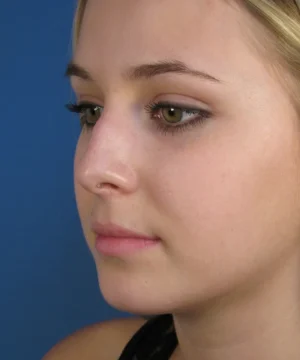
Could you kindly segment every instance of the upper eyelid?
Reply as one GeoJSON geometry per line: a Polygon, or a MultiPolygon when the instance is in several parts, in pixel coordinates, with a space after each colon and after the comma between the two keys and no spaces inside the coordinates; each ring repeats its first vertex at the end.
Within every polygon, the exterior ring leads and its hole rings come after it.
{"type": "Polygon", "coordinates": [[[87,107],[90,106],[96,106],[103,107],[103,106],[94,102],[88,101],[80,101],[76,104],[79,106],[84,106],[82,107],[87,106],[87,107]]]}
{"type": "MultiPolygon", "coordinates": [[[[172,107],[176,109],[184,111],[197,112],[203,112],[212,113],[211,109],[207,109],[205,105],[194,105],[181,103],[177,101],[165,100],[157,101],[153,101],[142,107],[147,111],[150,112],[165,108],[172,107]]],[[[83,100],[78,100],[77,103],[66,107],[71,111],[79,113],[86,109],[98,107],[104,110],[105,106],[101,105],[95,101],[83,100]],[[74,109],[70,109],[70,107],[73,108],[74,109]]]]}
{"type": "MultiPolygon", "coordinates": [[[[206,110],[199,106],[187,105],[174,102],[159,102],[155,103],[152,103],[153,107],[173,107],[177,109],[190,110],[206,110]]],[[[209,111],[208,109],[207,111],[209,111]]]]}
{"type": "Polygon", "coordinates": [[[90,102],[80,102],[74,106],[77,107],[78,111],[86,109],[92,109],[97,107],[100,108],[104,109],[104,106],[94,103],[90,102]]]}
{"type": "MultiPolygon", "coordinates": [[[[156,102],[150,103],[150,107],[151,105],[154,107],[172,107],[180,109],[195,110],[201,110],[201,109],[209,111],[208,109],[203,109],[201,106],[182,104],[176,102],[162,101],[158,101],[156,102]]],[[[77,103],[76,106],[81,107],[100,107],[104,108],[104,106],[93,102],[85,101],[81,101],[77,103]]]]}
{"type": "Polygon", "coordinates": [[[86,108],[93,108],[97,107],[104,108],[100,105],[95,104],[93,103],[87,102],[83,102],[81,103],[69,103],[65,105],[68,110],[72,112],[75,112],[80,113],[81,111],[82,110],[86,108]]]}

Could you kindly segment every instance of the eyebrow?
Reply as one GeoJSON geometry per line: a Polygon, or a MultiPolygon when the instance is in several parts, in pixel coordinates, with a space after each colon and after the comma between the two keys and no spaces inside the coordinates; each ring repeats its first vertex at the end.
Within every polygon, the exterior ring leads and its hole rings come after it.
{"type": "MultiPolygon", "coordinates": [[[[149,79],[156,76],[168,73],[185,74],[194,76],[199,77],[204,80],[206,80],[217,83],[221,83],[221,81],[213,76],[205,72],[189,68],[186,64],[180,61],[176,60],[170,61],[162,61],[154,63],[146,64],[139,65],[130,67],[124,74],[124,78],[131,80],[136,80],[144,78],[149,79]]],[[[86,81],[95,82],[91,74],[86,69],[72,61],[67,65],[67,68],[65,74],[66,77],[70,77],[74,76],[86,81]]]]}

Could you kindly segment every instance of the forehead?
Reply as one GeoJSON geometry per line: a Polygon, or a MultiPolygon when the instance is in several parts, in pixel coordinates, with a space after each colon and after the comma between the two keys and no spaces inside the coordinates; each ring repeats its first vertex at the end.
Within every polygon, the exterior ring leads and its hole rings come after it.
{"type": "Polygon", "coordinates": [[[252,22],[247,12],[237,5],[236,1],[221,0],[89,0],[84,16],[80,36],[74,57],[76,61],[90,69],[94,70],[100,69],[104,72],[114,69],[121,69],[136,63],[146,63],[171,59],[176,59],[192,65],[204,66],[205,70],[225,79],[232,76],[231,69],[240,70],[245,75],[245,70],[249,67],[250,55],[250,48],[246,34],[252,22]]]}

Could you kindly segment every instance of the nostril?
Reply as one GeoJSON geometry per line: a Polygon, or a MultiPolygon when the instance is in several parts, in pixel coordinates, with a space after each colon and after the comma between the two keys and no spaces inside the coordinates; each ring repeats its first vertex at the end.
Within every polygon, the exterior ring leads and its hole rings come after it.
{"type": "Polygon", "coordinates": [[[119,188],[115,185],[110,183],[104,182],[103,183],[99,183],[95,186],[99,189],[104,189],[102,188],[106,189],[105,188],[115,189],[119,188]]]}

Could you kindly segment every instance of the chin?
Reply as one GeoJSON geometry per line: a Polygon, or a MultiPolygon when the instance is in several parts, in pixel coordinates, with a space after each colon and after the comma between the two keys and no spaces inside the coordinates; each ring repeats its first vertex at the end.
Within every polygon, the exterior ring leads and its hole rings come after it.
{"type": "Polygon", "coordinates": [[[99,282],[100,290],[105,301],[111,306],[116,309],[120,311],[138,315],[141,316],[147,315],[148,316],[163,314],[169,312],[169,306],[162,306],[162,300],[157,298],[154,294],[150,295],[144,292],[140,289],[134,291],[133,289],[129,290],[124,286],[118,286],[111,284],[108,285],[101,282],[99,282]]]}
{"type": "Polygon", "coordinates": [[[118,284],[109,282],[109,283],[104,280],[99,280],[99,284],[100,290],[105,301],[112,307],[120,311],[125,312],[144,317],[161,315],[166,314],[173,314],[190,315],[198,311],[198,308],[206,304],[208,300],[204,295],[202,301],[197,296],[190,294],[192,296],[183,296],[184,292],[180,289],[172,289],[165,285],[161,286],[145,287],[145,285],[137,282],[134,284],[118,284]]]}
{"type": "Polygon", "coordinates": [[[176,308],[176,304],[173,297],[159,290],[149,286],[145,282],[142,284],[137,282],[134,284],[124,283],[114,283],[100,277],[99,278],[99,285],[101,293],[105,301],[114,308],[120,311],[142,316],[152,316],[169,313],[173,312],[176,308]]]}

